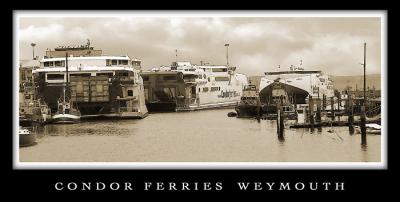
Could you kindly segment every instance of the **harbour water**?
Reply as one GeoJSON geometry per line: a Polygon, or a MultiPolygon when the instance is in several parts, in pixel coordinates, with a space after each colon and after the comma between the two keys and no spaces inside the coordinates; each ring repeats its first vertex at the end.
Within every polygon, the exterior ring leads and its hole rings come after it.
{"type": "Polygon", "coordinates": [[[79,124],[63,125],[46,125],[37,135],[37,144],[30,147],[20,147],[19,152],[21,162],[381,162],[381,135],[367,135],[368,146],[364,148],[360,145],[360,134],[350,135],[347,127],[335,127],[333,133],[326,132],[331,128],[322,128],[322,133],[315,130],[312,134],[309,129],[292,129],[285,127],[285,140],[278,140],[275,121],[250,119],[243,119],[232,117],[227,117],[227,113],[235,110],[232,109],[219,109],[215,110],[209,110],[175,113],[160,113],[150,114],[146,119],[126,120],[107,120],[83,121],[79,124]]]}

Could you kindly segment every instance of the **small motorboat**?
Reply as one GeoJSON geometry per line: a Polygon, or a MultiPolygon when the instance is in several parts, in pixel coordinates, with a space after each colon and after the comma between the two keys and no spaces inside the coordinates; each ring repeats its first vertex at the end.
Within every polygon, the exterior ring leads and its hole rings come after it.
{"type": "MultiPolygon", "coordinates": [[[[366,133],[369,134],[381,134],[381,125],[377,124],[366,124],[366,133]]],[[[361,133],[361,129],[360,126],[354,126],[355,130],[357,133],[361,133]]]]}
{"type": "Polygon", "coordinates": [[[30,146],[35,144],[36,138],[34,134],[26,128],[25,128],[21,126],[19,128],[19,146],[23,146],[22,147],[26,146],[30,146]]]}

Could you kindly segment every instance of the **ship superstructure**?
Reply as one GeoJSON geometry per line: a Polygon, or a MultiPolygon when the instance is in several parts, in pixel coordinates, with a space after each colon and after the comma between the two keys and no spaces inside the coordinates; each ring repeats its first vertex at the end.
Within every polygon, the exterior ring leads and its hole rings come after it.
{"type": "Polygon", "coordinates": [[[63,92],[63,88],[68,81],[70,90],[66,96],[70,98],[73,103],[81,112],[82,118],[103,116],[108,117],[135,118],[142,118],[147,116],[147,110],[145,105],[144,94],[143,81],[140,75],[140,65],[141,61],[137,59],[132,59],[128,56],[112,56],[102,55],[102,50],[95,50],[89,43],[85,46],[73,47],[59,47],[52,51],[47,51],[45,57],[40,62],[40,68],[33,70],[34,79],[38,87],[39,96],[43,98],[53,112],[57,111],[58,99],[63,92]]]}
{"type": "Polygon", "coordinates": [[[321,71],[308,71],[301,69],[296,69],[288,71],[266,72],[264,77],[260,80],[260,96],[261,102],[265,103],[273,90],[272,85],[275,81],[283,84],[291,102],[299,104],[305,104],[307,99],[310,95],[315,98],[319,97],[322,99],[323,95],[327,98],[334,97],[334,90],[333,83],[330,77],[321,71]]]}
{"type": "Polygon", "coordinates": [[[217,65],[193,65],[189,62],[173,62],[171,66],[165,66],[154,68],[150,71],[143,72],[146,102],[150,111],[161,111],[170,110],[181,111],[202,109],[235,106],[240,100],[244,86],[247,85],[247,78],[244,74],[234,73],[237,68],[217,65]]]}

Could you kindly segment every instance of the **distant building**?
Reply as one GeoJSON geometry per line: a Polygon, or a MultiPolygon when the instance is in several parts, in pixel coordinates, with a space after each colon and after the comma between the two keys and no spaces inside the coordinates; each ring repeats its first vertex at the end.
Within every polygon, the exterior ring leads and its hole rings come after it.
{"type": "Polygon", "coordinates": [[[20,60],[19,75],[19,84],[21,85],[24,83],[32,82],[32,70],[40,67],[40,62],[37,60],[20,60]]]}

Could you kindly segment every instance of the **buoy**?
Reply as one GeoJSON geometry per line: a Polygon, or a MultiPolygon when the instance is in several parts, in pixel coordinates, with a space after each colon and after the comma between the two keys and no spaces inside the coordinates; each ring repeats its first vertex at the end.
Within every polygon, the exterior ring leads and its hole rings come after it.
{"type": "Polygon", "coordinates": [[[228,115],[228,117],[236,117],[237,115],[237,113],[235,112],[230,112],[226,115],[228,115]]]}

